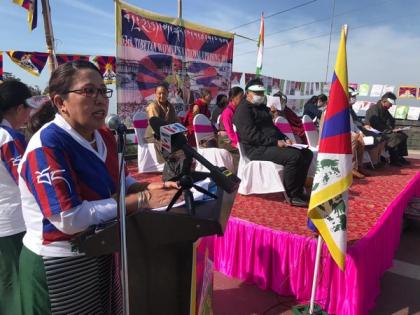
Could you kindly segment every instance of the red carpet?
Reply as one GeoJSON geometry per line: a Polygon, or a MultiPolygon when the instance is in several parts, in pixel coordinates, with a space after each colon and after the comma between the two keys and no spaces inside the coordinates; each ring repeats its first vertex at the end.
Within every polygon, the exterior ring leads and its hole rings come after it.
{"type": "MultiPolygon", "coordinates": [[[[402,168],[388,167],[376,171],[372,171],[373,176],[360,180],[355,179],[350,190],[349,199],[350,206],[348,222],[348,241],[351,242],[362,238],[371,228],[375,224],[386,208],[404,188],[410,180],[420,169],[420,160],[411,160],[411,166],[402,168]]],[[[302,208],[293,207],[284,202],[284,196],[280,193],[274,194],[244,196],[237,194],[232,212],[232,216],[264,226],[272,229],[286,231],[296,234],[308,236],[313,235],[306,226],[306,209],[302,208]]],[[[139,181],[161,181],[160,174],[156,173],[152,174],[137,174],[137,167],[133,164],[129,164],[130,173],[139,181]]]]}

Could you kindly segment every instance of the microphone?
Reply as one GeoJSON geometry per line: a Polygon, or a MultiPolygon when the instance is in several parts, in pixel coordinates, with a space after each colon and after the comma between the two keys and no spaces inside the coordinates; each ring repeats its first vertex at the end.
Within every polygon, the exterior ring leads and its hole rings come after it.
{"type": "Polygon", "coordinates": [[[114,130],[119,134],[121,133],[125,133],[127,131],[127,127],[122,123],[120,118],[118,115],[114,114],[111,114],[107,116],[105,120],[105,124],[109,129],[114,130]]]}
{"type": "MultiPolygon", "coordinates": [[[[187,143],[187,140],[183,133],[184,132],[175,132],[170,135],[169,143],[171,144],[170,148],[171,152],[182,150],[186,155],[194,158],[203,165],[210,171],[210,178],[220,187],[228,193],[232,193],[238,189],[240,181],[238,177],[226,168],[220,168],[215,166],[206,159],[187,143]]],[[[155,136],[158,135],[162,136],[160,132],[163,130],[167,129],[175,124],[168,125],[164,120],[157,117],[153,117],[149,119],[149,123],[155,134],[155,136]]],[[[161,144],[163,147],[163,138],[161,138],[161,144]]]]}

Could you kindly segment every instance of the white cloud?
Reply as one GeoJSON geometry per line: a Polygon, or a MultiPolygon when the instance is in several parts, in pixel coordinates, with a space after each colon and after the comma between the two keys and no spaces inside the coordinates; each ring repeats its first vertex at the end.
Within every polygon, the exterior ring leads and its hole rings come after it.
{"type": "Polygon", "coordinates": [[[99,16],[109,19],[115,19],[115,16],[113,12],[108,12],[97,8],[84,2],[77,0],[60,0],[59,2],[72,7],[76,9],[80,10],[99,16]]]}

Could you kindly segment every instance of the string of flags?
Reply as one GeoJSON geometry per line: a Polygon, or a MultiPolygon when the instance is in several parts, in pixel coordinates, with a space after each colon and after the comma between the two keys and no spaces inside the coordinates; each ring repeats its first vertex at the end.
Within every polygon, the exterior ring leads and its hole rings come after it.
{"type": "MultiPolygon", "coordinates": [[[[97,66],[103,75],[105,84],[114,84],[116,77],[116,60],[114,56],[93,56],[69,54],[56,54],[56,58],[59,65],[69,61],[82,60],[89,61],[92,57],[92,60],[97,66]]],[[[6,53],[14,63],[26,71],[35,76],[39,76],[43,70],[48,60],[48,53],[42,52],[14,51],[6,51],[6,53]]],[[[3,79],[3,52],[0,50],[0,83],[3,79]]]]}

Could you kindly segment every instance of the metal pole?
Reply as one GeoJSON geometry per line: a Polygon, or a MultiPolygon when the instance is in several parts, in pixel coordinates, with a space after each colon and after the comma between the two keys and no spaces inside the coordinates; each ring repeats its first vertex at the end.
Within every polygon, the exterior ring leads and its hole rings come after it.
{"type": "Polygon", "coordinates": [[[51,16],[49,2],[48,0],[41,0],[43,17],[44,21],[44,28],[47,47],[47,49],[49,56],[48,63],[50,72],[51,72],[57,67],[57,63],[55,55],[55,47],[53,31],[51,19],[51,16]]]}
{"type": "Polygon", "coordinates": [[[316,291],[317,280],[318,278],[319,264],[321,255],[322,245],[322,238],[319,234],[318,237],[317,244],[316,257],[314,271],[314,276],[313,280],[312,287],[310,302],[309,315],[312,315],[314,311],[314,307],[316,291]]]}
{"type": "Polygon", "coordinates": [[[326,72],[325,81],[326,83],[328,79],[329,63],[330,56],[331,42],[332,34],[334,18],[335,8],[335,0],[333,0],[332,11],[330,29],[329,39],[328,52],[327,59],[326,72]]]}
{"type": "Polygon", "coordinates": [[[178,0],[178,19],[182,19],[182,0],[178,0]]]}
{"type": "Polygon", "coordinates": [[[126,233],[126,210],[125,197],[126,193],[125,176],[124,149],[125,133],[119,133],[118,136],[119,147],[118,154],[119,172],[120,176],[119,205],[118,210],[120,225],[120,247],[121,267],[120,271],[121,279],[122,292],[123,306],[123,315],[129,315],[129,298],[128,275],[127,250],[126,233]]]}

